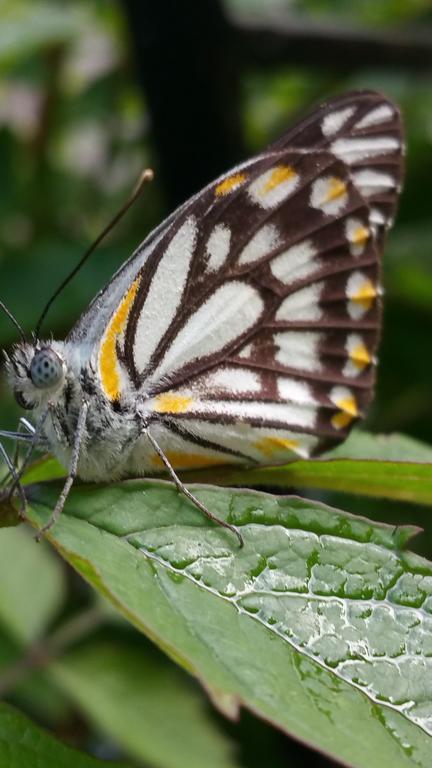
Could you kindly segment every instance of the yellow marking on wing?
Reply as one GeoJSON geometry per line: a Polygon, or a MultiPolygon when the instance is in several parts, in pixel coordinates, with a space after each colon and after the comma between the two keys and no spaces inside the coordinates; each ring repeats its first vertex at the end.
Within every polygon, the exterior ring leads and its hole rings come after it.
{"type": "Polygon", "coordinates": [[[363,226],[358,226],[352,233],[350,238],[352,243],[356,245],[365,245],[369,237],[370,233],[369,229],[363,226]]]}
{"type": "Polygon", "coordinates": [[[349,396],[349,397],[338,399],[335,404],[345,413],[350,415],[350,416],[354,417],[358,416],[358,406],[356,400],[354,396],[349,396]]]}
{"type": "Polygon", "coordinates": [[[364,282],[350,298],[353,301],[359,304],[366,310],[370,309],[377,294],[377,290],[371,281],[367,279],[364,282]]]}
{"type": "Polygon", "coordinates": [[[354,417],[350,414],[342,411],[337,413],[332,417],[331,422],[334,428],[339,430],[348,426],[352,421],[354,417]]]}
{"type": "Polygon", "coordinates": [[[215,189],[215,196],[218,197],[224,196],[235,189],[239,187],[247,178],[246,174],[242,173],[238,173],[227,178],[218,184],[215,189]]]}
{"type": "Polygon", "coordinates": [[[282,450],[291,450],[295,451],[299,446],[298,440],[274,436],[270,436],[261,439],[254,443],[254,447],[260,451],[266,456],[270,456],[282,450]]]}
{"type": "Polygon", "coordinates": [[[282,165],[274,168],[269,178],[262,187],[261,194],[266,194],[268,193],[283,183],[289,180],[296,178],[298,175],[296,171],[291,166],[285,165],[287,166],[282,165]]]}
{"type": "Polygon", "coordinates": [[[190,406],[193,402],[193,397],[178,395],[173,393],[159,394],[155,398],[155,406],[154,410],[160,413],[184,413],[188,411],[190,406]]]}
{"type": "Polygon", "coordinates": [[[332,424],[335,429],[341,429],[348,426],[359,414],[358,405],[355,396],[351,393],[347,391],[346,394],[341,392],[339,397],[335,397],[333,401],[336,406],[340,409],[337,413],[332,416],[331,421],[332,424]]]}
{"type": "Polygon", "coordinates": [[[350,358],[356,367],[361,370],[366,366],[372,362],[372,358],[370,354],[365,345],[360,343],[352,349],[349,355],[350,358]]]}
{"type": "MultiPolygon", "coordinates": [[[[167,451],[166,455],[172,466],[176,469],[195,469],[213,466],[229,464],[229,458],[220,457],[222,458],[205,456],[198,453],[194,453],[188,454],[180,452],[171,451],[167,451]]],[[[158,468],[164,469],[165,466],[161,458],[156,454],[152,459],[153,465],[158,468]]]]}
{"type": "Polygon", "coordinates": [[[121,384],[120,377],[116,346],[118,337],[125,328],[131,307],[137,292],[139,284],[139,279],[136,279],[132,284],[120,304],[116,312],[112,318],[106,330],[101,344],[99,356],[99,369],[102,386],[107,397],[112,401],[117,400],[121,394],[120,387],[121,384]]]}
{"type": "Polygon", "coordinates": [[[326,204],[340,197],[344,196],[347,192],[347,188],[345,183],[340,179],[334,177],[329,180],[328,185],[327,192],[323,201],[323,204],[326,204]]]}

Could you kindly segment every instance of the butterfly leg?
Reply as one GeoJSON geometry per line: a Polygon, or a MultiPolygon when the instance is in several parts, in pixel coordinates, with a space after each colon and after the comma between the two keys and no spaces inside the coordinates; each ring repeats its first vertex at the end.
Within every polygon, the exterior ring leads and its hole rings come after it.
{"type": "Polygon", "coordinates": [[[178,490],[196,506],[207,518],[231,531],[237,536],[240,548],[244,546],[244,541],[242,536],[238,529],[234,526],[221,519],[216,516],[190,492],[180,479],[166,456],[155,439],[147,429],[145,433],[153,447],[165,466],[178,490]]]}
{"type": "MultiPolygon", "coordinates": [[[[18,512],[21,519],[26,519],[26,511],[27,503],[24,490],[20,481],[27,462],[25,460],[20,470],[18,467],[19,461],[19,451],[20,443],[27,443],[28,450],[26,454],[26,459],[29,459],[37,438],[36,431],[34,427],[24,418],[20,418],[16,432],[10,432],[4,431],[0,432],[0,436],[8,437],[15,441],[15,447],[12,460],[6,453],[2,445],[0,451],[9,469],[9,474],[12,481],[8,489],[8,501],[10,502],[15,491],[17,491],[20,503],[20,507],[18,512]]],[[[7,475],[1,484],[6,483],[10,479],[7,475]]]]}
{"type": "MultiPolygon", "coordinates": [[[[20,430],[21,425],[28,429],[30,423],[25,419],[20,421],[16,436],[16,440],[20,440],[24,439],[27,444],[27,448],[20,468],[15,470],[15,472],[12,476],[12,482],[9,488],[8,498],[10,502],[17,488],[21,498],[21,493],[19,489],[21,479],[28,465],[34,450],[37,446],[40,439],[43,427],[48,412],[47,408],[43,413],[37,424],[36,428],[31,426],[30,433],[27,437],[20,430]]],[[[25,514],[27,503],[25,497],[24,491],[22,491],[22,497],[24,501],[20,514],[25,520],[25,514]]]]}
{"type": "Polygon", "coordinates": [[[15,447],[12,459],[7,453],[3,445],[0,443],[0,454],[3,458],[9,470],[9,474],[6,474],[0,482],[0,486],[6,486],[5,492],[2,494],[10,503],[13,493],[17,491],[19,499],[19,506],[18,513],[21,519],[26,519],[26,511],[27,503],[23,486],[20,481],[24,467],[20,470],[18,469],[19,459],[19,451],[20,443],[27,443],[27,446],[33,446],[35,438],[35,429],[27,419],[21,417],[16,431],[0,431],[0,437],[11,439],[15,442],[15,447]],[[10,479],[11,482],[7,488],[10,479]]]}
{"type": "Polygon", "coordinates": [[[26,506],[26,500],[24,490],[22,486],[14,464],[3,445],[0,442],[0,454],[3,458],[8,468],[11,477],[16,488],[17,489],[20,501],[20,508],[19,513],[22,518],[25,512],[26,506]]]}
{"type": "Polygon", "coordinates": [[[18,424],[17,431],[15,435],[15,447],[12,459],[12,464],[14,468],[14,472],[11,472],[13,486],[17,489],[20,500],[20,505],[19,514],[22,519],[26,518],[26,511],[27,503],[24,490],[20,480],[22,472],[18,470],[19,464],[19,453],[22,442],[34,445],[34,441],[38,438],[35,437],[35,428],[25,417],[20,417],[18,424]]]}
{"type": "MultiPolygon", "coordinates": [[[[22,435],[27,437],[23,439],[34,440],[35,431],[36,431],[32,424],[28,420],[21,416],[18,423],[17,434],[22,435]]],[[[17,467],[19,459],[20,440],[18,438],[16,441],[13,459],[13,463],[15,467],[17,467]]]]}
{"type": "Polygon", "coordinates": [[[78,418],[70,465],[69,472],[60,495],[57,501],[54,509],[48,521],[38,532],[35,537],[38,542],[42,537],[57,521],[61,514],[77,473],[79,458],[83,439],[86,429],[86,422],[89,405],[85,399],[82,403],[78,418]]]}

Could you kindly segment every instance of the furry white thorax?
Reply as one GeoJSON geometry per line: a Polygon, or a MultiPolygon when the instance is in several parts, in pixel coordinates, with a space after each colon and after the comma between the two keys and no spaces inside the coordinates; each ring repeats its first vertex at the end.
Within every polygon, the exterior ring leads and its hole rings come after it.
{"type": "Polygon", "coordinates": [[[151,471],[154,452],[143,432],[148,419],[148,411],[144,398],[141,402],[126,395],[123,400],[121,412],[116,412],[103,393],[98,380],[94,363],[81,345],[52,341],[40,344],[39,348],[48,347],[54,350],[63,362],[64,377],[59,384],[48,389],[38,389],[33,383],[28,373],[36,349],[31,344],[19,344],[14,348],[11,358],[7,360],[7,370],[9,382],[14,391],[20,394],[31,408],[33,416],[32,420],[35,426],[43,422],[40,435],[48,441],[51,451],[65,468],[69,467],[76,431],[79,412],[85,398],[90,403],[78,466],[78,475],[82,480],[102,482],[129,476],[138,476],[151,471]]]}

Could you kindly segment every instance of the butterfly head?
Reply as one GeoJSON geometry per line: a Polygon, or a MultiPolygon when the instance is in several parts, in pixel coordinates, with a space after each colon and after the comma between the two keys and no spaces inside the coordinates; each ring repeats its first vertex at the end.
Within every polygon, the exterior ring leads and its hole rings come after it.
{"type": "Polygon", "coordinates": [[[63,345],[56,342],[46,343],[37,342],[36,344],[22,343],[17,345],[14,349],[11,357],[7,359],[7,366],[8,376],[16,399],[19,405],[28,410],[36,408],[47,400],[56,400],[65,386],[67,372],[67,368],[62,349],[63,345]]]}

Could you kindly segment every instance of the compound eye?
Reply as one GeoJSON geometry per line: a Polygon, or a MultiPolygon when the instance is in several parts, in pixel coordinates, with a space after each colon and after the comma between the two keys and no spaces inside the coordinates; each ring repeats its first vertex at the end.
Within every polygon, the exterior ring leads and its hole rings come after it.
{"type": "Polygon", "coordinates": [[[30,364],[30,377],[35,387],[42,389],[48,389],[58,384],[63,378],[64,374],[62,361],[58,355],[50,348],[45,348],[36,352],[30,364]]]}

